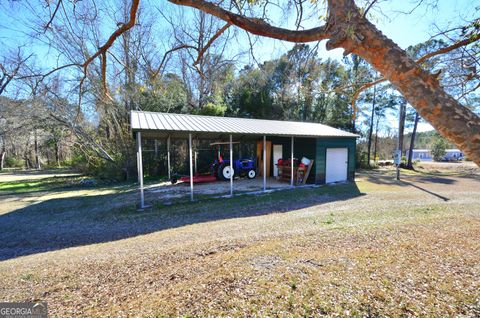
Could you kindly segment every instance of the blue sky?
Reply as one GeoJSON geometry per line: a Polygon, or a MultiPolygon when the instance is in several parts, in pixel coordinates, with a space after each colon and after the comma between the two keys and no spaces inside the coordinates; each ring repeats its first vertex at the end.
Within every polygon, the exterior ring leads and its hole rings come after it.
{"type": "MultiPolygon", "coordinates": [[[[480,0],[439,0],[436,8],[425,6],[420,7],[411,14],[403,14],[399,11],[410,11],[418,0],[393,0],[385,2],[379,1],[381,11],[371,12],[375,15],[371,20],[382,32],[403,48],[423,42],[428,39],[437,32],[435,26],[442,28],[459,25],[464,21],[479,15],[480,0]]],[[[34,14],[27,14],[20,5],[13,3],[0,1],[0,52],[23,45],[26,52],[32,51],[37,53],[39,60],[43,61],[46,67],[56,63],[56,59],[52,59],[47,46],[31,39],[25,35],[36,31],[28,27],[35,18],[34,14]]],[[[255,59],[260,62],[278,57],[291,48],[293,44],[269,39],[261,39],[255,46],[255,59]]],[[[326,51],[324,47],[325,41],[320,44],[319,56],[325,59],[330,58],[340,59],[342,55],[342,49],[326,51]]],[[[280,18],[279,12],[271,12],[271,16],[277,17],[283,27],[292,27],[294,19],[293,15],[280,18]]],[[[32,1],[22,5],[35,6],[32,11],[39,15],[48,14],[44,6],[32,1]]],[[[305,23],[307,28],[320,24],[316,16],[305,23]]],[[[174,5],[166,2],[160,2],[162,8],[169,10],[177,10],[174,5]]],[[[159,3],[153,0],[143,0],[146,8],[159,3]]],[[[419,125],[421,131],[433,129],[427,123],[419,125]]],[[[253,63],[252,57],[247,56],[243,58],[243,63],[253,63]]],[[[389,118],[392,127],[397,127],[397,119],[389,118]]],[[[164,26],[160,22],[156,28],[160,29],[164,26]]],[[[240,41],[245,41],[247,37],[239,37],[240,41]]],[[[238,46],[236,45],[229,50],[235,51],[238,46]]],[[[424,0],[428,2],[436,2],[433,0],[424,0]]],[[[242,49],[246,50],[247,45],[242,49]]]]}
{"type": "MultiPolygon", "coordinates": [[[[423,6],[419,8],[411,14],[402,14],[398,11],[408,11],[415,7],[416,0],[392,0],[385,2],[379,1],[383,14],[376,13],[372,20],[379,29],[403,48],[425,41],[432,35],[436,33],[433,25],[436,24],[441,27],[446,27],[460,24],[465,19],[469,19],[479,15],[480,0],[438,0],[438,8],[427,8],[423,6]]],[[[0,35],[1,51],[8,48],[13,49],[22,44],[33,45],[37,51],[40,45],[39,41],[35,44],[25,36],[26,32],[30,34],[34,31],[26,26],[35,17],[20,8],[23,7],[11,2],[0,1],[0,35]]],[[[255,57],[260,61],[278,57],[290,48],[292,44],[263,38],[256,46],[255,57]]],[[[325,51],[323,42],[319,55],[323,57],[341,58],[342,50],[325,51]]],[[[32,6],[37,14],[46,16],[48,12],[43,5],[36,4],[36,0],[27,3],[32,6]]],[[[294,19],[293,15],[280,22],[287,27],[291,26],[294,19]]],[[[315,19],[311,19],[306,23],[306,27],[313,26],[320,24],[315,19]]],[[[159,1],[143,0],[145,6],[150,7],[159,1]]],[[[169,3],[161,7],[167,9],[177,7],[169,3]]],[[[277,16],[278,12],[272,12],[272,16],[277,16]]],[[[157,28],[162,28],[161,22],[157,28]]],[[[428,0],[425,2],[431,2],[434,0],[428,0]]]]}
{"type": "MultiPolygon", "coordinates": [[[[480,1],[476,1],[468,0],[464,1],[458,0],[451,0],[447,1],[439,1],[437,9],[424,10],[420,9],[411,15],[397,14],[391,22],[384,18],[375,25],[387,36],[403,48],[423,42],[427,40],[432,36],[438,34],[437,26],[443,29],[447,29],[462,23],[462,20],[469,19],[480,16],[479,10],[480,1]]],[[[392,1],[391,10],[411,10],[412,5],[406,6],[406,8],[402,9],[405,4],[411,2],[407,0],[401,1],[392,1]]],[[[434,128],[429,124],[424,122],[419,124],[419,131],[424,131],[431,130],[434,128]]],[[[392,127],[398,126],[398,119],[389,117],[388,119],[392,127]]]]}
{"type": "MultiPolygon", "coordinates": [[[[373,12],[375,16],[371,20],[382,32],[403,48],[423,42],[427,40],[433,35],[437,33],[434,25],[441,27],[457,26],[462,23],[462,20],[471,19],[476,16],[480,16],[480,0],[439,0],[437,8],[421,6],[411,14],[402,14],[401,11],[409,11],[415,7],[416,0],[390,0],[387,2],[380,1],[380,7],[384,14],[373,12]]],[[[260,60],[276,57],[276,51],[281,50],[282,46],[286,50],[292,46],[292,44],[267,39],[262,41],[264,45],[259,47],[261,54],[258,54],[260,60]]],[[[330,51],[325,51],[323,42],[321,46],[320,55],[326,57],[341,58],[342,54],[342,49],[330,51]]],[[[290,26],[295,17],[291,17],[290,21],[284,23],[290,26]]],[[[307,25],[315,26],[319,23],[314,24],[309,21],[307,25]]]]}

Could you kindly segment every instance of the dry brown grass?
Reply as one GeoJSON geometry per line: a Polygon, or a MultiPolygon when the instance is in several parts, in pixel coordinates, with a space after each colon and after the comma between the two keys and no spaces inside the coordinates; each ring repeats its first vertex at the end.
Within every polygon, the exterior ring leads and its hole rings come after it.
{"type": "MultiPolygon", "coordinates": [[[[392,180],[392,171],[371,171],[357,177],[358,188],[366,195],[347,198],[337,195],[339,200],[314,201],[309,195],[304,197],[312,203],[297,209],[304,194],[298,191],[296,197],[277,207],[266,197],[253,204],[253,208],[264,209],[266,204],[274,206],[270,213],[250,216],[228,217],[166,229],[121,240],[68,248],[0,261],[0,300],[46,300],[54,316],[123,316],[260,317],[375,316],[470,317],[480,317],[480,181],[464,176],[435,176],[416,173],[406,175],[400,184],[392,180]]],[[[148,222],[165,220],[154,212],[148,222]]],[[[178,211],[186,207],[176,206],[158,212],[178,211]]],[[[324,189],[315,189],[312,195],[321,196],[324,189]]],[[[222,206],[218,207],[242,210],[241,206],[222,206]]],[[[196,205],[187,205],[195,215],[196,205]]],[[[337,194],[329,192],[330,199],[335,199],[337,194]]]]}
{"type": "Polygon", "coordinates": [[[444,173],[455,174],[468,175],[472,176],[473,175],[479,175],[479,167],[474,163],[470,161],[452,162],[430,162],[419,162],[415,167],[418,171],[423,172],[439,174],[444,173]]]}

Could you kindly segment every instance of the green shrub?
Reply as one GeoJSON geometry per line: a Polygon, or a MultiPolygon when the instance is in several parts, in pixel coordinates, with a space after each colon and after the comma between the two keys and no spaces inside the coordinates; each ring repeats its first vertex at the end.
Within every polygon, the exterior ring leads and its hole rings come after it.
{"type": "Polygon", "coordinates": [[[23,168],[24,164],[24,161],[20,159],[12,157],[6,157],[5,160],[4,166],[7,168],[23,168]]]}
{"type": "Polygon", "coordinates": [[[222,103],[216,104],[209,102],[202,108],[197,111],[197,114],[201,115],[214,116],[224,116],[227,109],[226,105],[222,103]]]}
{"type": "Polygon", "coordinates": [[[446,148],[448,144],[447,144],[446,140],[440,137],[438,137],[434,142],[432,146],[431,153],[435,161],[439,161],[442,160],[443,156],[445,156],[446,152],[446,148]]]}
{"type": "Polygon", "coordinates": [[[45,169],[53,169],[58,168],[60,167],[56,164],[57,163],[53,161],[51,162],[47,162],[42,164],[42,168],[45,169]]]}
{"type": "Polygon", "coordinates": [[[356,166],[357,168],[366,169],[370,169],[370,167],[368,163],[368,156],[367,152],[363,151],[360,151],[358,148],[356,151],[356,166]]]}

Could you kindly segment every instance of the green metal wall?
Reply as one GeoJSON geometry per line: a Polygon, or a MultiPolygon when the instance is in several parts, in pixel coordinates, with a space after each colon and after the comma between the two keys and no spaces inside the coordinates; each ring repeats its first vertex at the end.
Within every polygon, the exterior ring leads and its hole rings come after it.
{"type": "Polygon", "coordinates": [[[320,184],[325,184],[326,166],[326,148],[348,148],[348,173],[347,171],[348,180],[353,181],[355,174],[355,158],[356,142],[356,138],[341,138],[338,137],[334,138],[318,138],[316,141],[316,158],[315,183],[320,184]]]}

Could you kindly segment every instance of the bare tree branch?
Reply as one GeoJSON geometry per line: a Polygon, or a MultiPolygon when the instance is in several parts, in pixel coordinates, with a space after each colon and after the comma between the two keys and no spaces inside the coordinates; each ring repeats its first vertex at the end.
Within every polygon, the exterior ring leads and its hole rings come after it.
{"type": "Polygon", "coordinates": [[[58,0],[58,1],[53,13],[44,28],[44,32],[46,32],[50,27],[50,26],[55,18],[56,15],[59,9],[62,4],[62,0],[58,0]]]}
{"type": "Polygon", "coordinates": [[[469,38],[458,42],[454,44],[449,46],[430,53],[426,54],[416,61],[417,63],[421,63],[430,58],[434,56],[435,56],[447,53],[456,49],[470,44],[479,40],[480,40],[480,34],[476,34],[469,38]]]}
{"type": "MultiPolygon", "coordinates": [[[[114,32],[110,36],[106,42],[90,57],[81,65],[83,69],[84,75],[80,83],[80,94],[82,93],[81,89],[88,73],[88,66],[98,57],[102,55],[106,61],[106,53],[109,48],[113,45],[117,38],[121,36],[121,35],[129,30],[135,25],[136,21],[136,17],[139,5],[140,0],[132,0],[132,4],[130,10],[130,14],[128,23],[122,23],[120,27],[114,32]]],[[[106,87],[106,80],[105,75],[103,80],[106,87]]],[[[105,72],[103,75],[107,72],[105,68],[105,72]]],[[[81,97],[79,100],[81,101],[81,97]]]]}
{"type": "Polygon", "coordinates": [[[54,73],[63,69],[75,66],[78,67],[82,67],[82,65],[77,63],[69,63],[71,64],[66,64],[59,67],[55,68],[51,70],[46,73],[41,74],[35,73],[37,74],[32,74],[20,76],[15,79],[23,80],[21,79],[36,78],[36,77],[40,78],[39,81],[41,81],[54,73]]]}
{"type": "Polygon", "coordinates": [[[195,62],[194,61],[194,65],[197,65],[200,61],[205,53],[217,38],[231,26],[231,23],[226,23],[222,28],[218,30],[215,34],[200,51],[199,50],[198,56],[195,62]]]}
{"type": "Polygon", "coordinates": [[[363,15],[364,19],[367,16],[368,12],[378,0],[372,0],[367,7],[364,12],[363,15]]]}
{"type": "Polygon", "coordinates": [[[198,51],[198,48],[197,48],[193,46],[184,44],[173,48],[165,52],[165,53],[159,66],[152,74],[152,79],[155,79],[161,71],[164,66],[164,64],[168,55],[178,50],[182,49],[186,49],[188,48],[193,49],[198,51]]]}
{"type": "Polygon", "coordinates": [[[104,95],[111,101],[113,101],[113,99],[110,95],[108,91],[108,88],[106,80],[106,76],[107,60],[107,56],[106,52],[103,52],[101,56],[101,68],[102,86],[104,95]]]}
{"type": "Polygon", "coordinates": [[[97,142],[95,140],[91,135],[83,130],[80,126],[72,124],[71,122],[51,112],[50,111],[49,115],[60,123],[71,129],[74,133],[79,139],[84,141],[90,145],[92,150],[95,151],[98,156],[103,159],[114,163],[114,160],[108,152],[97,142]]]}
{"type": "Polygon", "coordinates": [[[4,65],[0,63],[0,70],[1,70],[3,74],[0,78],[0,96],[4,92],[9,83],[13,80],[20,69],[31,56],[33,56],[33,53],[31,54],[27,57],[23,59],[20,57],[21,53],[20,52],[20,47],[18,50],[18,60],[13,70],[10,72],[6,69],[4,65]]]}
{"type": "Polygon", "coordinates": [[[478,89],[480,88],[480,81],[477,85],[468,90],[464,92],[459,96],[458,95],[458,99],[460,99],[464,98],[471,93],[472,93],[478,89]]]}
{"type": "MultiPolygon", "coordinates": [[[[418,59],[415,63],[419,64],[433,57],[450,52],[454,50],[465,46],[480,40],[480,34],[476,34],[469,38],[458,42],[449,46],[445,47],[433,52],[426,54],[418,59]]],[[[377,80],[366,84],[365,84],[358,89],[353,95],[351,104],[353,109],[355,119],[356,115],[356,101],[361,93],[367,89],[386,80],[385,78],[381,78],[377,80]]]]}
{"type": "Polygon", "coordinates": [[[322,26],[306,30],[291,30],[273,26],[267,23],[263,19],[245,17],[241,15],[233,13],[218,6],[210,2],[202,0],[167,0],[173,3],[179,5],[192,7],[210,14],[229,23],[237,26],[255,35],[265,36],[281,40],[300,43],[301,42],[307,42],[323,40],[329,37],[326,26],[322,26]]]}

